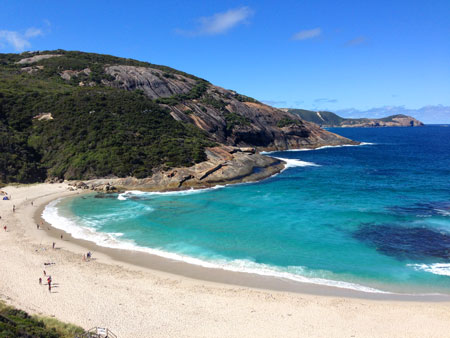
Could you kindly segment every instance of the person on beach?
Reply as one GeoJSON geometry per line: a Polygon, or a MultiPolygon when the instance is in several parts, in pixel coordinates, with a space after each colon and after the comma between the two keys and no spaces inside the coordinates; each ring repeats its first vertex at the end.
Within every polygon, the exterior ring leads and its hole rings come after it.
{"type": "Polygon", "coordinates": [[[53,242],[52,247],[54,250],[55,248],[55,242],[53,242]]]}
{"type": "Polygon", "coordinates": [[[38,231],[40,227],[39,224],[36,224],[37,228],[38,231]]]}
{"type": "Polygon", "coordinates": [[[60,237],[61,239],[62,240],[63,240],[63,236],[62,233],[60,237]]]}
{"type": "Polygon", "coordinates": [[[39,284],[42,285],[42,278],[40,276],[39,280],[39,284]]]}
{"type": "Polygon", "coordinates": [[[13,205],[13,213],[14,213],[16,209],[15,205],[13,205]]]}
{"type": "Polygon", "coordinates": [[[46,276],[46,271],[44,269],[43,272],[44,276],[46,276]]]}
{"type": "Polygon", "coordinates": [[[5,224],[4,229],[5,233],[7,230],[7,226],[5,224]]]}

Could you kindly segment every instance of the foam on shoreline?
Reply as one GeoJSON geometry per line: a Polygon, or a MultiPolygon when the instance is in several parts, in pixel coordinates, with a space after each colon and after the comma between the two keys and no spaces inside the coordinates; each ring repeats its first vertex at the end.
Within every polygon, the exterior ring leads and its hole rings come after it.
{"type": "Polygon", "coordinates": [[[364,142],[359,143],[361,144],[355,144],[357,145],[352,144],[336,145],[331,145],[323,146],[315,148],[306,148],[292,149],[284,150],[266,151],[260,152],[260,154],[267,155],[272,153],[281,152],[292,152],[311,151],[324,149],[331,148],[352,147],[364,146],[369,145],[376,145],[376,143],[364,142]]]}
{"type": "MultiPolygon", "coordinates": [[[[371,293],[391,294],[387,292],[359,284],[316,277],[307,277],[300,274],[305,269],[302,267],[289,267],[285,270],[269,265],[257,263],[244,259],[233,260],[219,259],[213,261],[209,261],[177,253],[169,252],[159,249],[155,249],[136,245],[134,241],[121,238],[124,234],[122,233],[108,233],[100,232],[91,227],[78,225],[75,220],[60,215],[57,205],[61,202],[61,198],[49,203],[44,209],[42,213],[42,218],[54,227],[71,234],[74,238],[91,241],[100,246],[115,249],[143,252],[161,257],[207,268],[254,274],[262,276],[281,278],[303,283],[307,283],[353,290],[371,293]]],[[[143,194],[141,191],[137,194],[143,194]]]]}
{"type": "Polygon", "coordinates": [[[134,195],[135,196],[141,196],[145,197],[152,196],[168,196],[185,195],[196,194],[223,188],[228,185],[217,185],[209,188],[193,189],[193,188],[186,190],[177,191],[155,192],[147,192],[136,190],[130,190],[125,192],[118,195],[118,200],[126,200],[134,195]]]}

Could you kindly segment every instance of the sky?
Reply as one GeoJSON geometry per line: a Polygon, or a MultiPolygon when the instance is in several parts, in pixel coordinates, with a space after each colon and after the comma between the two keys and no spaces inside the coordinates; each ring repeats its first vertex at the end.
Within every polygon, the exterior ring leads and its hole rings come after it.
{"type": "Polygon", "coordinates": [[[169,66],[201,77],[216,85],[250,96],[273,106],[333,111],[347,117],[358,117],[407,112],[427,123],[450,123],[450,0],[421,1],[417,0],[337,1],[314,0],[296,1],[285,0],[233,1],[145,1],[85,0],[69,1],[1,0],[0,5],[0,53],[58,49],[87,51],[131,58],[169,66]]]}

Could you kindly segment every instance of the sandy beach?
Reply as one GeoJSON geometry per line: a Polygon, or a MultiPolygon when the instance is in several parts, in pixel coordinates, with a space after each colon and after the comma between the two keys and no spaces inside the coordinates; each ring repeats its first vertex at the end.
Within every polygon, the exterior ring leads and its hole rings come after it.
{"type": "Polygon", "coordinates": [[[79,193],[69,191],[65,184],[40,184],[25,186],[10,186],[1,189],[13,197],[10,201],[0,200],[0,298],[10,304],[31,313],[50,316],[79,325],[86,329],[97,326],[108,327],[120,337],[391,337],[450,337],[450,301],[439,297],[415,298],[376,295],[359,293],[338,289],[210,269],[206,269],[145,254],[97,247],[91,243],[75,239],[45,224],[39,231],[36,224],[44,206],[54,199],[79,193]],[[54,287],[50,294],[46,285],[39,285],[38,278],[44,278],[43,269],[52,276],[54,287]],[[94,260],[87,262],[82,259],[87,250],[94,251],[94,260]],[[52,242],[56,242],[56,249],[52,249],[52,242]],[[43,263],[55,263],[48,267],[43,263]],[[6,224],[7,232],[2,229],[6,224]]]}

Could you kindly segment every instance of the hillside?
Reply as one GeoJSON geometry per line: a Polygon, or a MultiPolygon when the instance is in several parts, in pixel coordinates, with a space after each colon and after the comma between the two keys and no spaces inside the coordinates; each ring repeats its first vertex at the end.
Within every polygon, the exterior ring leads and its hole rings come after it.
{"type": "Polygon", "coordinates": [[[16,54],[0,54],[0,182],[28,182],[41,181],[47,178],[86,179],[105,177],[126,177],[143,178],[178,167],[188,167],[208,160],[206,148],[218,146],[255,147],[259,149],[284,149],[348,143],[352,141],[323,130],[312,124],[303,121],[296,115],[273,108],[241,94],[215,86],[205,80],[168,67],[106,55],[58,50],[41,52],[16,54]]]}
{"type": "Polygon", "coordinates": [[[424,124],[410,116],[407,116],[402,114],[394,115],[379,119],[361,118],[343,118],[331,112],[325,111],[312,111],[300,109],[283,109],[283,110],[297,115],[303,120],[315,123],[322,127],[410,127],[423,126],[424,124]]]}

